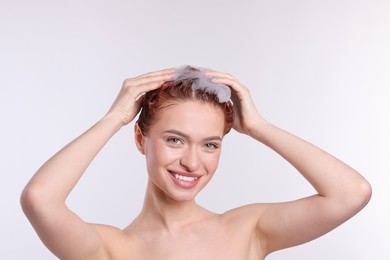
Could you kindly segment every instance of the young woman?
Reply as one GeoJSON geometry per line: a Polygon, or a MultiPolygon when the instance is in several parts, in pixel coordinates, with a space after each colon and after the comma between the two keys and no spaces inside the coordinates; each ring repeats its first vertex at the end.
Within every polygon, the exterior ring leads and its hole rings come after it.
{"type": "Polygon", "coordinates": [[[23,210],[43,242],[53,253],[61,259],[263,259],[271,252],[310,241],[328,232],[352,217],[368,203],[371,195],[370,185],[361,175],[347,165],[311,144],[275,126],[263,118],[257,110],[248,90],[229,74],[212,71],[198,70],[188,67],[181,71],[171,69],[148,73],[137,77],[125,80],[118,96],[108,113],[86,132],[66,146],[44,164],[32,178],[23,191],[21,199],[23,210]],[[219,214],[211,212],[196,204],[194,198],[211,179],[218,165],[222,140],[232,126],[236,130],[271,148],[291,163],[316,190],[316,195],[285,203],[261,203],[248,205],[219,214]],[[143,208],[138,217],[123,230],[111,226],[86,223],[68,208],[65,203],[67,197],[96,155],[117,131],[134,120],[142,106],[142,110],[134,129],[137,148],[146,157],[148,181],[143,208]],[[231,99],[226,98],[227,85],[232,92],[231,99]]]}

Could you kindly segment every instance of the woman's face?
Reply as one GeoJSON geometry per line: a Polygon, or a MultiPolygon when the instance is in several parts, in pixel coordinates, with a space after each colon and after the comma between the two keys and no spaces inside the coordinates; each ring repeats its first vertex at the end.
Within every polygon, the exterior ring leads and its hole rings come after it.
{"type": "Polygon", "coordinates": [[[210,180],[217,168],[221,151],[224,125],[224,115],[222,110],[209,104],[203,103],[196,101],[185,101],[183,102],[178,102],[159,111],[157,115],[156,120],[149,130],[148,134],[142,138],[142,148],[145,155],[150,184],[170,197],[178,201],[186,201],[194,199],[195,197],[210,180]]]}

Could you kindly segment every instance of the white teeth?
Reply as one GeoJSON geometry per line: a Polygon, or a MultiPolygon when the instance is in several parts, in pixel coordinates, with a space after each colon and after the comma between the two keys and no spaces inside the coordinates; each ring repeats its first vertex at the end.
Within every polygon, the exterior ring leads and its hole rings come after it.
{"type": "Polygon", "coordinates": [[[197,177],[191,177],[183,176],[178,174],[174,174],[174,176],[177,180],[178,179],[186,181],[193,181],[197,180],[197,177]]]}

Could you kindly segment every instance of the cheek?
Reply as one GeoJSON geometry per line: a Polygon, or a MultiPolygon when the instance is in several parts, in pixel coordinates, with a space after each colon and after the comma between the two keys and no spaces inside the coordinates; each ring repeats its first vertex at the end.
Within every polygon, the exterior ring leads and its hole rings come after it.
{"type": "Polygon", "coordinates": [[[173,149],[171,149],[161,142],[157,141],[155,142],[149,142],[146,147],[145,154],[146,159],[148,164],[148,167],[159,166],[168,164],[176,159],[178,156],[173,149]]]}
{"type": "Polygon", "coordinates": [[[217,152],[219,153],[207,154],[204,156],[202,161],[203,161],[206,168],[208,168],[208,170],[214,172],[217,168],[219,163],[220,153],[221,152],[217,152]]]}

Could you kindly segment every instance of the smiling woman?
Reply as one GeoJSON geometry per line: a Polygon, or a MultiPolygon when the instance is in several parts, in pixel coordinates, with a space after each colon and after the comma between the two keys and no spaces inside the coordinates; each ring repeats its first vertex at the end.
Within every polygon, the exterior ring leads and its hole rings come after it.
{"type": "Polygon", "coordinates": [[[148,73],[137,77],[125,80],[118,96],[108,113],[93,126],[47,161],[32,178],[23,191],[21,199],[23,210],[43,242],[55,255],[62,259],[263,259],[271,252],[310,241],[330,231],[356,214],[368,203],[371,195],[370,185],[359,173],[321,149],[273,125],[264,119],[257,110],[248,90],[229,74],[207,70],[199,70],[189,66],[178,70],[171,69],[148,73]],[[219,214],[206,210],[195,202],[195,197],[209,182],[218,166],[224,137],[233,127],[237,131],[250,137],[274,150],[295,167],[298,171],[316,190],[317,194],[295,201],[280,203],[258,203],[244,206],[219,214]],[[123,230],[111,226],[86,223],[66,207],[66,199],[93,159],[114,134],[122,127],[133,121],[141,108],[141,113],[134,127],[136,145],[139,151],[145,156],[148,174],[148,181],[143,208],[139,215],[123,230]]]}

